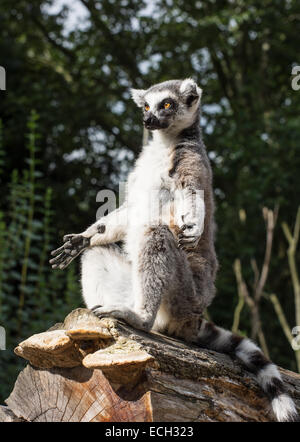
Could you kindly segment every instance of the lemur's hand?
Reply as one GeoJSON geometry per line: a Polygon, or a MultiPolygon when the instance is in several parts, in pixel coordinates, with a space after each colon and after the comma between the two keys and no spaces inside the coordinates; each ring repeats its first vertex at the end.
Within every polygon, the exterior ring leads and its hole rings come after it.
{"type": "Polygon", "coordinates": [[[199,242],[204,229],[205,207],[203,195],[202,191],[190,188],[186,188],[181,191],[179,191],[175,200],[175,223],[179,229],[179,233],[177,233],[178,243],[178,247],[182,249],[195,249],[199,242]]]}
{"type": "Polygon", "coordinates": [[[183,224],[180,228],[180,231],[178,235],[178,247],[182,249],[195,249],[197,246],[201,237],[201,236],[203,229],[198,224],[194,223],[185,223],[187,224],[183,224]]]}
{"type": "Polygon", "coordinates": [[[105,232],[105,226],[102,224],[95,224],[82,233],[78,234],[68,234],[63,237],[64,244],[59,248],[51,252],[51,255],[55,257],[49,261],[53,269],[59,268],[60,269],[64,269],[80,254],[86,249],[94,244],[93,243],[92,237],[105,232]]]}
{"type": "Polygon", "coordinates": [[[57,249],[52,251],[50,255],[56,256],[49,261],[53,269],[59,268],[60,269],[64,269],[80,254],[90,245],[90,238],[86,238],[81,234],[68,234],[70,235],[65,235],[63,239],[64,243],[62,246],[57,249]]]}

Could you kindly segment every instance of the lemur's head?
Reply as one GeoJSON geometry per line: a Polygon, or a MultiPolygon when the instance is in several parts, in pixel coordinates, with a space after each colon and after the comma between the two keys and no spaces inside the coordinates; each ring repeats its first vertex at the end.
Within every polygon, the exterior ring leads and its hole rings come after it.
{"type": "Polygon", "coordinates": [[[197,85],[193,79],[188,78],[184,80],[172,80],[160,83],[153,86],[146,90],[140,89],[131,89],[131,95],[136,104],[143,109],[143,119],[145,127],[150,130],[156,130],[160,129],[171,130],[182,130],[192,125],[198,115],[198,111],[200,104],[200,99],[202,91],[197,85]]]}

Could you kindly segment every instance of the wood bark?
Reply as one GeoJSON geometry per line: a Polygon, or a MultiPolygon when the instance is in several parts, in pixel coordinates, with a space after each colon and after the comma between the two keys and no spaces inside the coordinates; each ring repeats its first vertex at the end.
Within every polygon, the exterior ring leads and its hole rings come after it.
{"type": "MultiPolygon", "coordinates": [[[[70,313],[62,324],[57,324],[46,332],[33,336],[19,344],[14,352],[30,362],[19,375],[12,392],[6,402],[7,407],[0,407],[0,421],[55,421],[142,422],[267,421],[275,420],[268,400],[252,375],[236,361],[225,355],[199,348],[156,333],[146,333],[134,329],[126,324],[110,318],[99,319],[86,309],[77,309],[70,313]]],[[[300,375],[280,368],[287,386],[297,405],[300,406],[300,375]]]]}

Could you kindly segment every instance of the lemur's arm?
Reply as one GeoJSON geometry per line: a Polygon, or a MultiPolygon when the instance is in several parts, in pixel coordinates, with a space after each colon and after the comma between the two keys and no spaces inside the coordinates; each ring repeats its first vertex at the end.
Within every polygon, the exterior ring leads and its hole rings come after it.
{"type": "Polygon", "coordinates": [[[176,223],[181,231],[178,235],[178,244],[180,248],[186,248],[191,249],[195,248],[198,244],[204,229],[205,208],[203,191],[192,187],[185,187],[179,194],[179,201],[175,206],[175,215],[176,223]]]}
{"type": "Polygon", "coordinates": [[[49,261],[53,268],[64,269],[80,254],[87,248],[97,245],[102,245],[116,242],[122,240],[124,237],[126,232],[127,216],[127,211],[126,204],[123,205],[106,216],[103,217],[89,227],[83,232],[79,234],[71,234],[65,235],[63,239],[64,243],[61,247],[51,252],[51,255],[55,257],[49,261]]]}
{"type": "Polygon", "coordinates": [[[174,212],[175,216],[175,222],[181,231],[178,235],[178,244],[180,248],[194,249],[198,244],[204,229],[205,212],[206,212],[204,196],[208,189],[210,178],[210,171],[199,154],[195,152],[187,152],[184,148],[181,154],[181,160],[178,165],[176,172],[177,178],[181,185],[176,191],[174,212]]]}

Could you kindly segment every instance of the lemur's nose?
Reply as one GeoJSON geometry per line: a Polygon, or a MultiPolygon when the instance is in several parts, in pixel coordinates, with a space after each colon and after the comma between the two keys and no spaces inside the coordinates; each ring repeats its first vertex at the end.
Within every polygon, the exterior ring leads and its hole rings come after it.
{"type": "Polygon", "coordinates": [[[152,128],[156,128],[160,126],[160,123],[157,117],[152,113],[149,113],[145,119],[144,118],[144,123],[146,127],[147,128],[151,129],[152,128]]]}

